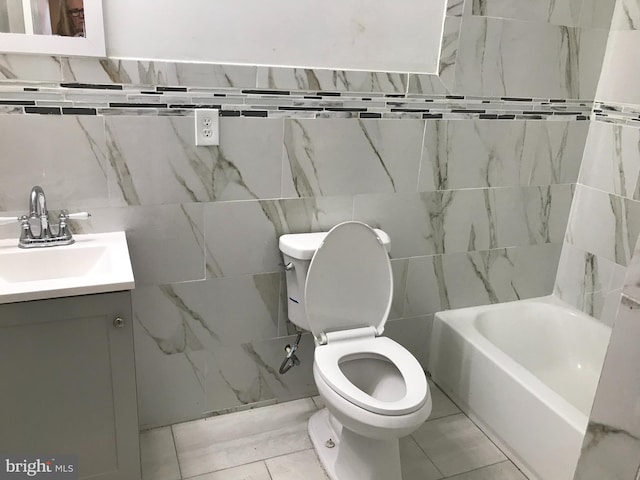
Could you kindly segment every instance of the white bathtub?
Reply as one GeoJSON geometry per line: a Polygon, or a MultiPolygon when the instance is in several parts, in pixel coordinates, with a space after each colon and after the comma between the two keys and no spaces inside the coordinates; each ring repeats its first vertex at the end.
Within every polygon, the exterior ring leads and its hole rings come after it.
{"type": "Polygon", "coordinates": [[[531,479],[552,480],[572,480],[610,335],[610,328],[552,296],[493,305],[452,310],[436,314],[433,327],[428,369],[435,381],[518,465],[531,479]]]}

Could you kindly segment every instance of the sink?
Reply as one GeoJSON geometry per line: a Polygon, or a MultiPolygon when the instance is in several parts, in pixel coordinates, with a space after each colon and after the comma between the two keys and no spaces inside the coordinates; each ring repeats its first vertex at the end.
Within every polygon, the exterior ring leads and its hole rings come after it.
{"type": "Polygon", "coordinates": [[[124,231],[96,234],[82,234],[74,235],[75,243],[69,245],[30,249],[18,248],[16,239],[0,240],[0,304],[24,301],[127,290],[133,289],[135,285],[126,239],[124,231]]]}

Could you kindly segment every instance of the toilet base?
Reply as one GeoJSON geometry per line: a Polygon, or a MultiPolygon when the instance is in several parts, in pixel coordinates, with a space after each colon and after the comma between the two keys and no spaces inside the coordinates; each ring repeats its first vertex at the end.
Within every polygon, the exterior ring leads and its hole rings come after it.
{"type": "Polygon", "coordinates": [[[328,410],[325,408],[315,413],[309,420],[308,430],[316,452],[326,472],[331,480],[401,480],[399,445],[398,439],[388,440],[380,440],[364,437],[353,432],[344,427],[338,428],[339,422],[331,416],[328,410]],[[328,440],[332,440],[335,445],[331,449],[327,445],[328,440]]]}

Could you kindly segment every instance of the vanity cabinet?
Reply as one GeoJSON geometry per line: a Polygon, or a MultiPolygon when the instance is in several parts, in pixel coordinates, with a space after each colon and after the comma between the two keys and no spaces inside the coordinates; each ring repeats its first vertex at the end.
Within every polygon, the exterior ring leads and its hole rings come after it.
{"type": "Polygon", "coordinates": [[[130,292],[126,291],[0,305],[0,454],[38,455],[77,454],[79,479],[106,480],[140,480],[139,443],[130,292]]]}

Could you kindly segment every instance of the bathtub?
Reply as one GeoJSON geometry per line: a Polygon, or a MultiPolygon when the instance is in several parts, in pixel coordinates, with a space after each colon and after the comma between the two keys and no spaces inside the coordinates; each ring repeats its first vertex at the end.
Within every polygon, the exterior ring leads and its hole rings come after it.
{"type": "Polygon", "coordinates": [[[549,297],[447,311],[435,314],[432,335],[428,369],[433,379],[531,479],[550,480],[572,480],[607,347],[611,329],[554,297],[549,297]]]}

